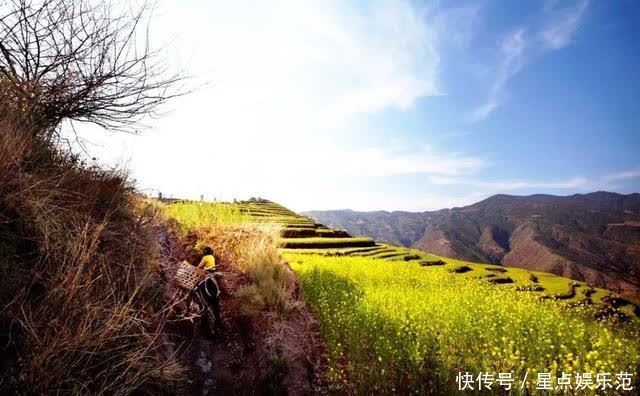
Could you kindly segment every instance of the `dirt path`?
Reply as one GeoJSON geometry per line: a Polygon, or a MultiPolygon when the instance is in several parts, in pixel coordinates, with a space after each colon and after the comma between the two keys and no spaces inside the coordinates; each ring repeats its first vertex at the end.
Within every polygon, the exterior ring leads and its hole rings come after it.
{"type": "MultiPolygon", "coordinates": [[[[188,394],[214,395],[247,394],[277,394],[300,395],[324,394],[326,386],[323,377],[318,378],[318,372],[323,372],[324,368],[311,360],[296,358],[290,359],[286,357],[274,362],[264,355],[261,344],[270,335],[260,331],[247,338],[246,330],[234,327],[211,339],[198,336],[182,359],[190,368],[192,382],[189,387],[188,394]]],[[[293,337],[288,341],[295,344],[301,337],[293,337]]],[[[317,351],[313,356],[319,356],[317,351]]]]}
{"type": "MultiPolygon", "coordinates": [[[[326,371],[326,352],[315,317],[301,299],[299,287],[295,289],[293,298],[299,302],[299,308],[285,318],[268,312],[259,312],[250,316],[240,315],[239,301],[234,295],[246,280],[231,268],[221,268],[226,274],[222,285],[221,314],[224,324],[223,330],[212,336],[199,319],[173,322],[167,329],[166,354],[175,356],[187,370],[190,382],[184,389],[176,390],[179,394],[202,395],[237,394],[242,395],[269,394],[306,395],[327,394],[326,371]]],[[[170,263],[188,255],[184,245],[194,246],[192,241],[181,241],[176,234],[166,230],[159,230],[158,234],[166,262],[165,277],[170,278],[172,270],[170,263]]],[[[183,292],[170,283],[166,295],[170,297],[183,292]]],[[[187,299],[176,307],[176,313],[184,312],[190,309],[187,299]]]]}

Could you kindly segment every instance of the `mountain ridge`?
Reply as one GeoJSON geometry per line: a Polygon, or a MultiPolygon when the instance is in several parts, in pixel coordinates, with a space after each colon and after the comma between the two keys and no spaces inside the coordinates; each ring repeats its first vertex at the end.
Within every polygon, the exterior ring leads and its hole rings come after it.
{"type": "Polygon", "coordinates": [[[618,291],[637,300],[640,295],[640,193],[622,194],[602,191],[562,196],[543,194],[524,196],[497,194],[471,205],[425,212],[387,211],[363,212],[348,210],[302,212],[321,222],[337,228],[342,228],[355,235],[369,236],[377,240],[415,248],[437,254],[466,260],[487,262],[550,272],[618,291]]]}

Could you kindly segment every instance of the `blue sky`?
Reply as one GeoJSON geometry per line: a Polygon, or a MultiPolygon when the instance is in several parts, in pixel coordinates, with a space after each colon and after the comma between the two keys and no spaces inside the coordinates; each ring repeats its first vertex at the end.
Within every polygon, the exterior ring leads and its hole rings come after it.
{"type": "Polygon", "coordinates": [[[126,165],[144,191],[162,190],[165,195],[223,200],[260,196],[276,200],[297,210],[349,208],[363,210],[430,210],[469,204],[497,193],[521,194],[546,193],[565,195],[605,189],[624,193],[640,191],[640,89],[637,15],[640,5],[633,1],[561,1],[519,2],[477,1],[418,2],[396,1],[350,2],[335,1],[229,2],[207,1],[159,2],[151,24],[151,44],[159,45],[169,67],[190,75],[195,92],[170,104],[166,117],[152,121],[141,136],[104,135],[87,126],[82,131],[103,163],[126,165]]]}

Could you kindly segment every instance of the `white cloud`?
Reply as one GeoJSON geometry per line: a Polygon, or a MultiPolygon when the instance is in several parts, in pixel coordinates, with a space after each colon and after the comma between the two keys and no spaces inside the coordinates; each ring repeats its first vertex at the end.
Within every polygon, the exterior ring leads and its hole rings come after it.
{"type": "Polygon", "coordinates": [[[535,39],[525,37],[525,31],[532,28],[519,27],[504,37],[499,46],[499,62],[497,63],[495,76],[491,83],[486,101],[473,109],[469,118],[473,122],[484,120],[504,102],[504,90],[509,80],[522,70],[526,62],[543,54],[548,51],[559,50],[569,45],[589,4],[588,0],[581,0],[571,6],[560,10],[555,10],[557,3],[547,3],[544,8],[545,20],[534,35],[535,39]]]}
{"type": "Polygon", "coordinates": [[[593,185],[588,179],[581,177],[575,177],[570,179],[553,181],[519,180],[502,180],[488,181],[463,179],[448,177],[432,176],[428,179],[432,184],[439,185],[462,185],[485,189],[496,192],[501,191],[505,191],[529,189],[584,189],[589,188],[593,185]]]}
{"type": "MultiPolygon", "coordinates": [[[[128,163],[140,186],[160,189],[168,195],[225,199],[265,196],[297,209],[337,208],[426,210],[469,204],[485,197],[491,189],[546,188],[580,188],[581,179],[548,183],[522,180],[478,182],[469,185],[483,191],[467,195],[425,194],[417,188],[409,194],[395,193],[385,182],[375,178],[415,174],[428,174],[436,184],[465,184],[465,178],[488,165],[486,158],[443,150],[433,147],[389,147],[370,142],[366,133],[352,126],[358,117],[388,110],[401,111],[411,109],[419,98],[442,94],[438,76],[441,55],[439,45],[446,41],[464,46],[472,39],[469,27],[477,16],[477,8],[461,9],[454,12],[419,8],[411,1],[377,1],[356,9],[341,1],[298,2],[196,1],[185,5],[161,1],[158,11],[159,17],[152,25],[152,42],[171,42],[163,50],[169,67],[181,66],[198,81],[210,81],[210,85],[172,103],[173,113],[153,124],[151,130],[142,137],[93,135],[89,138],[100,146],[96,155],[111,163],[128,163]],[[345,186],[345,175],[360,180],[361,186],[345,186]]],[[[474,112],[477,121],[486,117],[503,103],[506,84],[523,68],[535,36],[523,27],[513,31],[499,43],[500,59],[485,102],[474,112]]]]}
{"type": "Polygon", "coordinates": [[[476,108],[472,113],[471,117],[472,121],[479,121],[484,119],[496,109],[500,103],[502,92],[507,82],[522,69],[525,60],[524,57],[527,44],[524,28],[518,28],[503,39],[500,46],[500,62],[496,76],[490,88],[489,94],[486,102],[476,108]]]}
{"type": "Polygon", "coordinates": [[[431,23],[435,25],[437,31],[446,33],[441,35],[439,42],[445,42],[448,47],[457,47],[465,49],[469,46],[473,39],[478,26],[481,22],[480,17],[481,17],[482,3],[475,4],[469,3],[458,7],[447,9],[446,12],[441,12],[435,15],[434,19],[431,23]]]}
{"type": "Polygon", "coordinates": [[[213,80],[221,97],[226,101],[237,101],[248,106],[234,111],[258,110],[257,105],[270,112],[270,121],[277,123],[303,120],[312,122],[339,122],[353,114],[375,112],[388,108],[404,110],[411,108],[418,98],[438,94],[437,71],[440,59],[436,47],[439,32],[426,19],[422,11],[408,2],[375,2],[361,9],[352,8],[340,1],[314,1],[310,2],[286,1],[277,4],[262,2],[223,2],[215,1],[206,5],[210,12],[193,11],[194,15],[188,15],[183,19],[193,22],[182,35],[186,38],[179,44],[194,47],[188,38],[201,36],[208,39],[196,49],[200,65],[209,65],[213,80]]]}
{"type": "Polygon", "coordinates": [[[629,180],[637,178],[640,178],[640,168],[634,168],[636,169],[632,169],[624,171],[614,173],[607,175],[603,178],[607,181],[620,181],[629,180]]]}
{"type": "MultiPolygon", "coordinates": [[[[299,194],[301,179],[315,179],[320,191],[332,191],[326,181],[338,174],[355,174],[383,176],[421,172],[433,174],[462,174],[483,166],[483,160],[465,155],[435,155],[436,150],[409,147],[396,152],[369,143],[366,132],[353,127],[358,117],[388,110],[403,111],[411,109],[419,98],[441,94],[438,78],[440,59],[438,44],[459,26],[441,23],[447,11],[422,6],[408,0],[367,2],[356,6],[338,0],[265,2],[243,1],[190,1],[188,5],[162,0],[151,23],[151,44],[160,44],[169,69],[180,68],[193,77],[195,83],[209,82],[194,93],[171,103],[172,113],[157,121],[150,122],[151,129],[142,136],[104,136],[87,127],[80,128],[97,146],[91,153],[107,163],[127,163],[140,187],[159,189],[168,194],[197,197],[201,194],[227,199],[255,195],[284,197],[285,204],[299,194]]],[[[320,207],[325,197],[317,194],[305,196],[310,206],[320,207]]],[[[467,12],[455,17],[465,29],[464,18],[467,12]]]]}
{"type": "Polygon", "coordinates": [[[334,176],[381,177],[420,174],[451,176],[471,174],[487,166],[487,162],[484,158],[454,153],[439,153],[428,147],[422,148],[406,148],[402,150],[394,150],[389,147],[368,147],[348,149],[330,145],[317,144],[307,146],[302,150],[295,145],[283,142],[282,146],[268,151],[252,152],[250,157],[242,155],[238,156],[236,152],[220,152],[215,155],[215,162],[226,166],[219,170],[210,170],[214,174],[220,172],[221,176],[231,170],[233,177],[239,176],[248,178],[256,174],[261,174],[268,178],[270,174],[279,177],[283,174],[294,180],[319,176],[336,177],[334,176]]]}
{"type": "Polygon", "coordinates": [[[631,180],[640,178],[640,168],[633,168],[627,170],[608,174],[601,176],[588,179],[584,177],[576,177],[560,180],[486,180],[472,179],[449,175],[432,175],[428,177],[428,181],[434,185],[457,185],[470,187],[481,190],[494,192],[518,190],[530,190],[534,189],[543,190],[547,189],[554,190],[615,190],[616,186],[611,182],[618,182],[631,180]]]}
{"type": "Polygon", "coordinates": [[[492,194],[485,192],[472,192],[465,195],[458,195],[436,194],[427,195],[416,200],[415,205],[421,209],[418,210],[426,211],[437,210],[447,208],[461,207],[470,205],[480,201],[489,197],[492,194]]]}
{"type": "Polygon", "coordinates": [[[497,97],[490,96],[485,103],[479,106],[472,111],[471,116],[471,121],[479,121],[484,119],[488,117],[498,106],[497,97]]]}
{"type": "Polygon", "coordinates": [[[375,211],[379,210],[394,211],[410,211],[414,212],[438,210],[448,208],[467,206],[489,197],[491,194],[484,192],[473,192],[461,195],[442,193],[427,193],[405,194],[397,196],[376,192],[362,192],[350,194],[339,193],[329,190],[320,204],[314,207],[310,206],[306,195],[302,192],[292,200],[291,207],[298,212],[310,210],[329,210],[352,209],[363,211],[375,211]]]}
{"type": "Polygon", "coordinates": [[[589,4],[589,0],[581,0],[555,14],[542,29],[539,33],[539,38],[547,49],[554,50],[560,49],[570,44],[573,36],[579,25],[581,19],[589,4]]]}
{"type": "MultiPolygon", "coordinates": [[[[454,153],[440,154],[428,148],[416,151],[414,148],[411,152],[393,152],[387,147],[373,147],[346,151],[339,151],[333,150],[328,158],[333,159],[328,163],[316,163],[315,165],[325,170],[330,169],[355,175],[368,176],[388,176],[408,174],[421,174],[454,175],[472,173],[486,166],[486,162],[483,158],[464,155],[454,153]]],[[[312,169],[315,164],[310,164],[312,169]]]]}

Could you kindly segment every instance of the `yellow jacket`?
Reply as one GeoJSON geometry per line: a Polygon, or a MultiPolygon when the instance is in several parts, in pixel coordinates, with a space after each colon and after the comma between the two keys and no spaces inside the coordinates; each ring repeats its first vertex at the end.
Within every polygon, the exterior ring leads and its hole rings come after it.
{"type": "Polygon", "coordinates": [[[199,263],[198,268],[202,268],[206,270],[215,270],[216,268],[216,263],[215,259],[213,255],[205,255],[201,260],[200,265],[199,263]]]}

